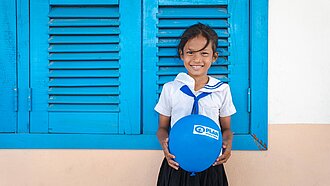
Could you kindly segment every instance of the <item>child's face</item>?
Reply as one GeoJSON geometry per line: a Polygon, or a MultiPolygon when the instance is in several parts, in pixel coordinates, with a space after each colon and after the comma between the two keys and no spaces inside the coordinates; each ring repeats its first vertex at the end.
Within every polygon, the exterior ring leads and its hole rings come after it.
{"type": "Polygon", "coordinates": [[[212,43],[210,42],[207,47],[203,50],[201,51],[197,51],[199,50],[203,48],[207,42],[206,38],[200,35],[187,41],[180,56],[184,63],[185,68],[187,69],[189,75],[194,78],[198,78],[202,77],[207,76],[208,70],[213,62],[217,59],[218,54],[213,52],[212,47],[212,43]]]}

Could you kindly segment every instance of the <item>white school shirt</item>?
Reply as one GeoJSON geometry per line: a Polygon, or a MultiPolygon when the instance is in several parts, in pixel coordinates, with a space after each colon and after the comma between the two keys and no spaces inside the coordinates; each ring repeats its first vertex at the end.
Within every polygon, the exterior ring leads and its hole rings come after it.
{"type": "Polygon", "coordinates": [[[221,127],[219,124],[219,117],[223,117],[230,116],[237,112],[233,103],[229,85],[224,83],[217,79],[209,76],[209,81],[204,87],[197,91],[194,91],[195,82],[192,77],[185,73],[180,73],[176,76],[175,80],[164,84],[159,100],[154,109],[160,114],[171,117],[171,127],[180,119],[185,116],[190,115],[193,107],[194,99],[193,97],[187,95],[180,90],[181,86],[187,85],[195,96],[197,96],[203,92],[210,92],[212,93],[202,98],[198,102],[199,110],[199,114],[206,116],[210,118],[221,127]]]}

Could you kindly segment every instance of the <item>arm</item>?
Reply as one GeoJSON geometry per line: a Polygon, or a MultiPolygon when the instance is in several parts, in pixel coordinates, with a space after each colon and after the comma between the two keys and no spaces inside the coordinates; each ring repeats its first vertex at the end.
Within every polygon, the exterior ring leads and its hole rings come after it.
{"type": "Polygon", "coordinates": [[[225,150],[221,156],[217,158],[216,162],[213,164],[214,166],[217,165],[227,162],[227,161],[231,155],[232,146],[232,142],[233,134],[231,131],[230,126],[230,121],[231,117],[229,116],[225,117],[220,117],[220,122],[222,135],[223,141],[223,149],[225,150]]]}
{"type": "Polygon", "coordinates": [[[159,141],[161,145],[166,159],[169,165],[170,166],[175,169],[178,170],[179,166],[179,164],[173,160],[175,157],[175,156],[169,153],[168,144],[168,129],[170,126],[170,117],[159,114],[159,126],[157,132],[157,136],[159,141]]]}

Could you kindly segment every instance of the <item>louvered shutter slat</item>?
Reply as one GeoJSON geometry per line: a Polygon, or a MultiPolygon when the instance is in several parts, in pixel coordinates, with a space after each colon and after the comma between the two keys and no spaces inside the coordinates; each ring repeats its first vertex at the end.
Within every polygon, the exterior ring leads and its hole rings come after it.
{"type": "Polygon", "coordinates": [[[49,103],[66,103],[81,104],[88,103],[103,104],[107,104],[105,103],[112,104],[117,104],[119,103],[119,99],[118,96],[100,96],[102,95],[94,96],[64,96],[60,95],[62,96],[50,96],[49,101],[49,103]]]}
{"type": "Polygon", "coordinates": [[[207,7],[206,8],[200,7],[182,7],[176,6],[178,7],[162,7],[157,15],[158,18],[174,18],[178,19],[179,18],[191,18],[195,19],[206,18],[229,18],[229,16],[225,8],[207,7]],[[203,12],[202,14],[200,13],[203,12]]]}
{"type": "Polygon", "coordinates": [[[117,86],[120,84],[118,78],[51,78],[49,81],[48,85],[52,87],[53,86],[94,86],[117,86]]]}
{"type": "Polygon", "coordinates": [[[51,18],[117,18],[119,17],[119,13],[118,6],[111,6],[107,7],[101,6],[52,6],[49,16],[51,18]]]}
{"type": "MultiPolygon", "coordinates": [[[[178,46],[179,42],[179,40],[177,39],[169,39],[165,38],[167,39],[159,39],[158,43],[157,44],[158,47],[174,47],[178,46]]],[[[229,46],[229,42],[228,44],[227,40],[221,39],[218,40],[218,45],[219,47],[224,46],[229,46]]]]}
{"type": "MultiPolygon", "coordinates": [[[[93,113],[88,113],[91,112],[113,112],[117,114],[117,118],[118,117],[119,107],[117,104],[93,104],[76,104],[70,103],[72,104],[49,104],[48,111],[52,112],[49,114],[51,115],[56,113],[52,113],[54,112],[86,112],[83,118],[88,118],[93,113]]],[[[54,127],[53,128],[53,129],[57,127],[55,122],[54,124],[51,119],[50,121],[50,126],[54,127]]],[[[82,126],[80,126],[77,124],[75,128],[77,129],[82,126]]],[[[72,125],[72,123],[69,123],[67,124],[72,125]]],[[[93,128],[93,126],[90,127],[93,128]]],[[[97,126],[96,124],[95,127],[97,126]]]]}
{"type": "Polygon", "coordinates": [[[117,19],[95,19],[91,21],[92,20],[86,19],[51,19],[49,23],[50,26],[119,26],[119,20],[117,19]]]}
{"type": "Polygon", "coordinates": [[[119,77],[119,71],[117,70],[80,70],[81,69],[77,70],[76,69],[74,70],[51,70],[49,73],[49,77],[119,77]]]}
{"type": "Polygon", "coordinates": [[[115,35],[101,35],[103,36],[93,35],[86,36],[76,35],[75,37],[62,35],[57,35],[55,36],[51,36],[48,41],[49,41],[50,44],[59,43],[99,43],[119,43],[119,37],[115,35]]]}
{"type": "Polygon", "coordinates": [[[157,66],[162,67],[160,66],[165,66],[169,67],[174,66],[174,67],[178,66],[182,66],[183,64],[184,63],[180,60],[176,58],[161,58],[157,64],[157,66]]]}
{"type": "Polygon", "coordinates": [[[52,61],[51,63],[50,61],[48,68],[51,69],[118,69],[119,67],[119,63],[115,61],[52,61]]]}
{"type": "Polygon", "coordinates": [[[84,5],[118,5],[119,1],[120,0],[92,0],[94,1],[88,0],[69,0],[71,1],[65,0],[50,0],[49,4],[52,5],[84,5]]]}
{"type": "Polygon", "coordinates": [[[51,52],[118,52],[119,50],[119,46],[116,44],[55,44],[51,46],[48,51],[51,52]]]}
{"type": "Polygon", "coordinates": [[[77,93],[80,95],[119,95],[119,91],[118,87],[66,87],[68,88],[60,87],[52,87],[54,88],[49,88],[48,93],[52,95],[76,95],[77,93]]]}
{"type": "Polygon", "coordinates": [[[165,19],[160,21],[158,25],[159,28],[185,28],[199,22],[210,25],[211,27],[218,28],[228,28],[229,26],[229,25],[226,20],[220,20],[204,19],[200,19],[196,20],[192,19],[193,20],[181,19],[169,19],[167,20],[165,19]]]}
{"type": "Polygon", "coordinates": [[[193,0],[195,1],[187,0],[179,0],[181,1],[175,0],[158,0],[158,4],[161,6],[180,6],[185,5],[185,6],[189,5],[193,5],[197,6],[201,5],[206,6],[215,5],[228,5],[228,0],[193,0]]]}
{"type": "MultiPolygon", "coordinates": [[[[182,30],[166,28],[162,28],[162,30],[161,28],[157,34],[157,37],[161,38],[165,37],[169,38],[167,37],[179,37],[181,36],[183,31],[182,30]]],[[[227,29],[214,29],[217,33],[219,38],[225,38],[229,37],[229,35],[227,29]]]]}
{"type": "Polygon", "coordinates": [[[51,53],[49,56],[49,60],[118,60],[119,58],[119,54],[117,53],[51,53]]]}
{"type": "Polygon", "coordinates": [[[75,34],[94,35],[103,35],[107,34],[109,35],[118,34],[120,33],[119,28],[107,27],[68,27],[63,28],[59,27],[57,28],[52,28],[49,30],[49,34],[56,35],[68,35],[75,34]]]}

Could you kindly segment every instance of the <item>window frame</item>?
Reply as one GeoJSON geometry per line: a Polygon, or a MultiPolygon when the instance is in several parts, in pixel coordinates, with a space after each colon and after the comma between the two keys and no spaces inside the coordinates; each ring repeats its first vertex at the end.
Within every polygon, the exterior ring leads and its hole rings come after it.
{"type": "MultiPolygon", "coordinates": [[[[242,135],[235,134],[233,145],[234,150],[268,150],[268,0],[250,0],[250,69],[251,101],[251,109],[250,130],[249,134],[242,135]]],[[[99,134],[28,134],[28,126],[20,124],[25,122],[20,121],[17,127],[17,132],[23,133],[0,133],[0,148],[13,149],[11,148],[32,149],[36,148],[41,149],[99,149],[130,149],[157,150],[161,149],[155,134],[151,134],[142,130],[142,134],[103,135],[99,134]]],[[[17,24],[21,24],[17,33],[18,53],[24,55],[17,60],[28,60],[29,42],[29,25],[25,24],[30,21],[27,12],[29,5],[26,0],[18,0],[17,5],[17,12],[18,16],[23,16],[17,18],[17,24]]],[[[27,66],[18,66],[18,71],[22,73],[20,78],[28,76],[29,72],[25,70],[27,66]]],[[[20,101],[25,99],[29,96],[25,91],[19,94],[20,101]]],[[[19,112],[23,119],[28,119],[28,115],[27,111],[19,112]]],[[[21,109],[26,109],[26,103],[22,103],[19,107],[21,109]]],[[[142,0],[142,6],[145,6],[146,0],[142,0]]],[[[18,83],[24,80],[19,78],[18,83]]],[[[142,7],[145,14],[145,7],[142,7]]]]}

